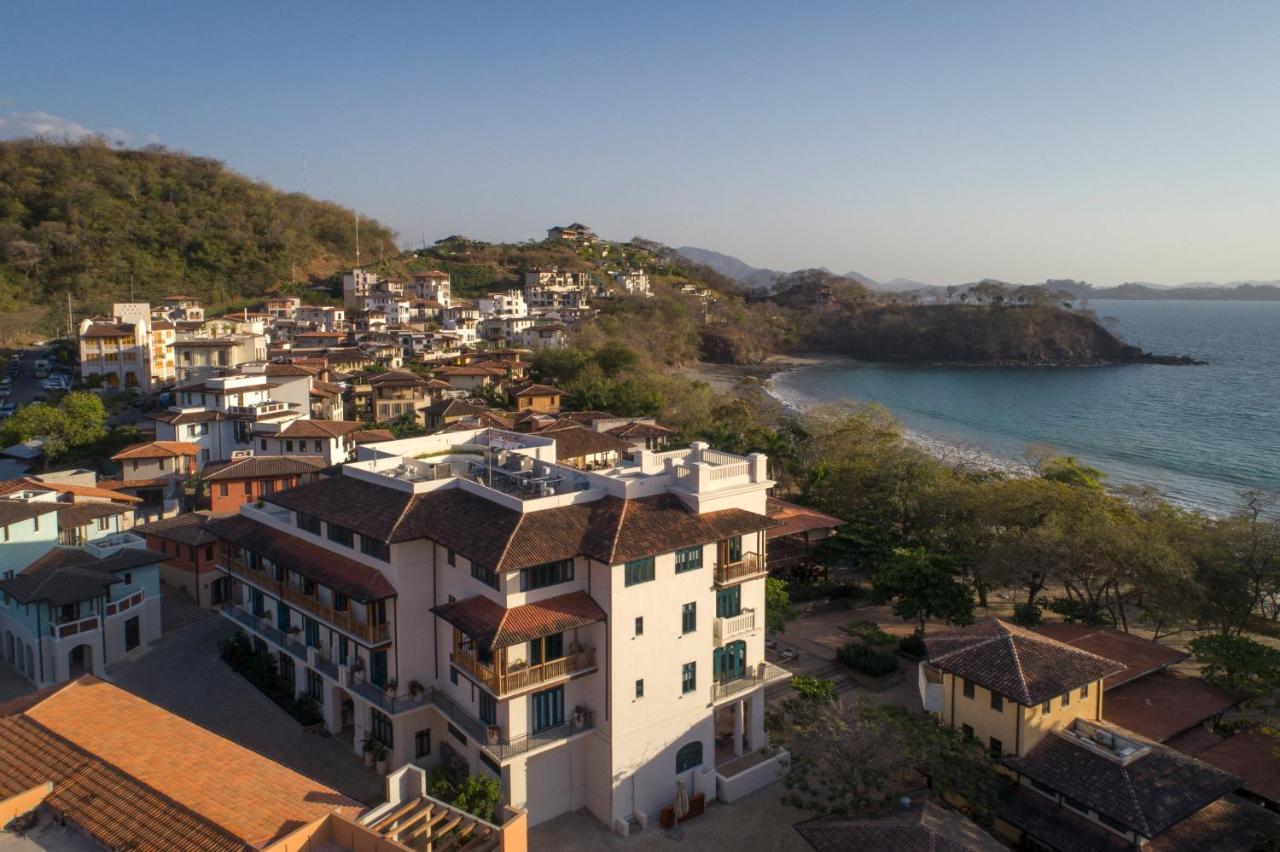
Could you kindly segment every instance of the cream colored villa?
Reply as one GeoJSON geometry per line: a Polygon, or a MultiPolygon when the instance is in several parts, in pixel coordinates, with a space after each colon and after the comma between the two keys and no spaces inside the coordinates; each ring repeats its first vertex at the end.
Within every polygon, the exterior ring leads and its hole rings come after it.
{"type": "Polygon", "coordinates": [[[711,451],[705,444],[670,452],[639,451],[623,466],[588,473],[557,464],[554,438],[489,429],[476,429],[364,446],[339,475],[273,495],[209,526],[223,540],[224,569],[235,581],[233,604],[223,610],[323,705],[326,727],[358,750],[368,737],[390,749],[390,765],[447,763],[500,779],[508,805],[527,809],[531,825],[582,806],[620,833],[655,824],[683,779],[690,794],[730,801],[777,778],[779,757],[764,757],[764,688],[789,674],[764,660],[765,554],[767,460],[760,453],[745,457],[711,451]]]}

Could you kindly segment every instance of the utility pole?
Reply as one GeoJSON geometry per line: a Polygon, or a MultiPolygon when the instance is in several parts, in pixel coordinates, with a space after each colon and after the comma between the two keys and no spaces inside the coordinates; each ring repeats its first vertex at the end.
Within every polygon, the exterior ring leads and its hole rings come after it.
{"type": "Polygon", "coordinates": [[[359,230],[359,214],[355,213],[355,227],[356,249],[356,268],[360,268],[360,253],[359,230]]]}
{"type": "Polygon", "coordinates": [[[71,295],[69,289],[66,291],[67,299],[67,306],[68,338],[73,338],[75,335],[72,310],[71,295]]]}

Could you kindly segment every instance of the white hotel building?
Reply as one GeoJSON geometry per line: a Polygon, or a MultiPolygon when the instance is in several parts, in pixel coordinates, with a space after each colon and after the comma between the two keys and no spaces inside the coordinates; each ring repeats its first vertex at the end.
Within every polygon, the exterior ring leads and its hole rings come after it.
{"type": "Polygon", "coordinates": [[[341,474],[271,496],[209,526],[223,541],[223,567],[235,581],[233,600],[223,611],[280,660],[299,688],[321,700],[327,730],[348,739],[357,752],[368,735],[390,749],[390,766],[448,764],[500,778],[507,804],[527,808],[531,824],[583,807],[620,833],[655,824],[683,779],[690,795],[730,801],[778,778],[780,756],[764,756],[764,688],[790,675],[764,660],[767,459],[714,452],[702,444],[671,452],[638,451],[631,463],[602,472],[582,472],[556,464],[552,438],[480,428],[365,446],[341,474]]]}

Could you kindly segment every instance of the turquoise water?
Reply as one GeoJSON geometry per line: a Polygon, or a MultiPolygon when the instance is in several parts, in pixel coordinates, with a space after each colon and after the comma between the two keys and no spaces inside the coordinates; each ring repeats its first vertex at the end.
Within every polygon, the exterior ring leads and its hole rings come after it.
{"type": "Polygon", "coordinates": [[[1111,482],[1153,484],[1173,501],[1221,513],[1236,504],[1240,490],[1252,488],[1280,491],[1280,302],[1095,301],[1090,306],[1111,330],[1126,341],[1160,354],[1185,354],[1210,363],[1206,366],[1135,365],[1114,367],[1022,368],[917,367],[858,362],[804,368],[774,377],[774,393],[785,402],[798,406],[849,398],[882,403],[914,432],[929,439],[979,449],[1003,459],[1019,460],[1030,443],[1047,442],[1109,473],[1111,482]]]}

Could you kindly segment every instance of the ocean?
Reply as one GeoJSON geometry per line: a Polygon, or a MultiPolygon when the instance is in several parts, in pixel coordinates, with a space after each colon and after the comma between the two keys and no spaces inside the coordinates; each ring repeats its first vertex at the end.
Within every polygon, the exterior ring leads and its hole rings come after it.
{"type": "Polygon", "coordinates": [[[1052,368],[921,367],[849,361],[801,368],[774,376],[771,390],[783,402],[798,407],[847,399],[879,402],[895,414],[918,440],[959,447],[1016,464],[1030,444],[1048,443],[1107,473],[1109,484],[1150,484],[1176,503],[1223,514],[1239,504],[1240,491],[1252,488],[1280,492],[1280,302],[1132,301],[1095,301],[1090,306],[1106,326],[1125,341],[1159,354],[1187,355],[1208,362],[1207,366],[1140,365],[1052,368]]]}

